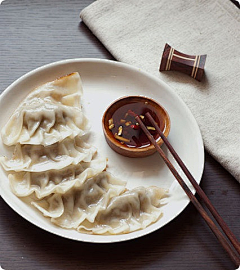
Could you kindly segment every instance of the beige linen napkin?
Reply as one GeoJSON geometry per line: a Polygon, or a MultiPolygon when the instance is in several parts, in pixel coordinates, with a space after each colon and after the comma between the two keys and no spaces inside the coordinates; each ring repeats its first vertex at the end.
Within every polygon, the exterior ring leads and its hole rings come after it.
{"type": "Polygon", "coordinates": [[[206,150],[230,172],[240,182],[240,81],[239,77],[240,71],[240,21],[239,10],[231,1],[221,0],[216,1],[202,0],[197,1],[187,0],[153,0],[149,1],[143,0],[98,0],[83,10],[80,15],[83,21],[105,46],[116,59],[138,67],[156,76],[171,86],[174,90],[186,103],[195,117],[201,130],[206,150]],[[158,70],[162,53],[165,43],[169,43],[174,48],[184,53],[193,55],[200,54],[207,54],[204,79],[200,83],[192,78],[180,73],[169,71],[160,73],[158,70]]]}

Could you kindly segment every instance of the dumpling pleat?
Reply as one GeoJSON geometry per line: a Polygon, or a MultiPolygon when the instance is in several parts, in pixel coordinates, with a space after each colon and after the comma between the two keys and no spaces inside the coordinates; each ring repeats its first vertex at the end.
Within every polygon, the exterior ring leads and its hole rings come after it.
{"type": "Polygon", "coordinates": [[[86,180],[103,171],[106,167],[106,159],[98,159],[87,162],[83,162],[80,164],[75,165],[71,165],[67,167],[60,170],[53,170],[42,172],[22,172],[11,174],[9,176],[10,185],[13,193],[20,197],[25,197],[31,195],[33,192],[39,200],[50,195],[54,193],[63,194],[65,193],[73,187],[80,187],[86,180]]]}
{"type": "Polygon", "coordinates": [[[17,144],[15,148],[14,153],[11,159],[9,159],[6,157],[0,157],[0,162],[3,167],[6,171],[23,171],[38,172],[45,171],[53,169],[61,169],[71,164],[77,164],[81,162],[81,161],[88,162],[92,160],[93,156],[96,152],[95,148],[86,143],[82,143],[79,147],[76,142],[77,140],[79,143],[79,139],[72,140],[68,138],[63,141],[46,147],[39,145],[23,145],[17,144]]]}
{"type": "Polygon", "coordinates": [[[102,172],[86,180],[81,186],[72,188],[67,192],[63,194],[58,196],[58,200],[62,200],[61,201],[62,210],[61,211],[62,215],[56,218],[55,214],[52,210],[51,204],[53,195],[48,198],[45,198],[39,202],[32,202],[33,205],[38,208],[41,212],[50,217],[52,222],[62,227],[67,228],[77,228],[85,219],[90,222],[94,222],[96,216],[101,209],[105,209],[109,201],[112,197],[117,196],[122,193],[125,189],[126,182],[114,179],[108,172],[102,172]]]}
{"type": "Polygon", "coordinates": [[[162,213],[160,206],[161,206],[161,200],[166,193],[166,191],[157,187],[151,187],[147,188],[143,187],[139,187],[132,190],[126,192],[119,196],[114,197],[109,201],[108,206],[104,209],[100,210],[98,214],[94,223],[87,222],[83,222],[77,229],[81,232],[86,232],[94,234],[116,234],[127,233],[146,228],[146,227],[155,222],[161,217],[162,213]]]}

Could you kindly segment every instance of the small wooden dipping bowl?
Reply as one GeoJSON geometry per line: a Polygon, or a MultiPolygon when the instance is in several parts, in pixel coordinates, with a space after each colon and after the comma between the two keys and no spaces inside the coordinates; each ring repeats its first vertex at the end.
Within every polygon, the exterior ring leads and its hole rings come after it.
{"type": "Polygon", "coordinates": [[[147,120],[144,115],[147,111],[151,114],[166,137],[168,136],[170,129],[170,119],[168,113],[162,106],[152,99],[144,96],[127,96],[119,99],[112,103],[106,110],[103,116],[102,121],[103,130],[105,138],[109,146],[116,152],[124,156],[135,158],[136,157],[145,157],[151,155],[156,152],[155,147],[151,144],[133,116],[131,116],[131,112],[138,114],[144,120],[142,120],[145,124],[151,130],[152,134],[157,141],[158,145],[162,145],[163,142],[153,127],[149,126],[147,120]],[[133,137],[129,134],[133,131],[133,137]],[[139,136],[135,136],[136,131],[139,136]]]}

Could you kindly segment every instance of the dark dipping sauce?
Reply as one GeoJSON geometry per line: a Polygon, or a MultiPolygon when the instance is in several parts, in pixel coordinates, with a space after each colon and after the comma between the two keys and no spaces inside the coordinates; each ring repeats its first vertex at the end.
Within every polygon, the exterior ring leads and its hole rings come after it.
{"type": "Polygon", "coordinates": [[[142,130],[135,118],[135,114],[139,115],[142,121],[148,129],[153,136],[155,140],[158,140],[160,136],[150,122],[145,115],[148,111],[149,112],[160,128],[162,132],[166,124],[161,122],[160,121],[156,114],[153,106],[147,102],[131,102],[133,103],[128,103],[120,107],[113,113],[112,117],[109,121],[109,128],[116,140],[118,140],[120,143],[129,147],[135,147],[140,148],[149,146],[150,142],[145,134],[142,130]]]}

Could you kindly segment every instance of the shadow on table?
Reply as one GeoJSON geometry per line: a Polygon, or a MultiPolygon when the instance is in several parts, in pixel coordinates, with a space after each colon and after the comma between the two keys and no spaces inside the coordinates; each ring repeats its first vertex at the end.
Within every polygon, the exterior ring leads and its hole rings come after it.
{"type": "MultiPolygon", "coordinates": [[[[93,34],[87,26],[81,21],[78,26],[79,34],[81,34],[81,42],[84,43],[84,39],[86,39],[86,44],[94,44],[94,48],[93,51],[96,55],[96,58],[99,58],[99,53],[103,55],[103,57],[108,59],[110,60],[114,60],[114,57],[109,53],[111,52],[107,51],[103,45],[96,36],[93,35],[93,34]]],[[[89,47],[89,53],[91,53],[90,57],[94,57],[91,52],[89,47]]]]}

